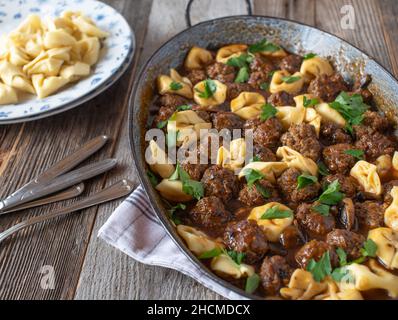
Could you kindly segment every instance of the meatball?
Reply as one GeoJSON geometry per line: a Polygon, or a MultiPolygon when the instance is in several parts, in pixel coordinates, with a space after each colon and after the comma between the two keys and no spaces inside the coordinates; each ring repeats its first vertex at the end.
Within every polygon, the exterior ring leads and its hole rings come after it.
{"type": "Polygon", "coordinates": [[[186,77],[191,81],[192,85],[195,85],[200,82],[206,79],[207,78],[206,71],[202,69],[192,69],[194,70],[190,70],[187,74],[186,77]]]}
{"type": "Polygon", "coordinates": [[[172,94],[165,94],[160,97],[160,105],[168,107],[177,108],[178,106],[185,105],[189,103],[189,100],[185,98],[178,95],[172,94]]]}
{"type": "Polygon", "coordinates": [[[393,197],[391,195],[391,191],[394,186],[398,186],[398,180],[391,180],[383,185],[384,195],[384,201],[386,205],[387,206],[391,205],[392,201],[393,201],[393,197]]]}
{"type": "Polygon", "coordinates": [[[259,118],[247,120],[244,126],[244,129],[253,129],[253,139],[254,143],[258,144],[271,149],[275,149],[278,146],[281,135],[282,135],[283,129],[281,122],[277,118],[273,117],[268,119],[265,121],[261,121],[259,118]]]}
{"type": "Polygon", "coordinates": [[[200,181],[203,175],[203,174],[208,167],[208,164],[200,164],[198,160],[196,164],[195,164],[188,161],[182,161],[180,164],[182,169],[186,171],[193,180],[200,181]]]}
{"type": "Polygon", "coordinates": [[[238,181],[233,171],[229,170],[217,165],[214,165],[205,170],[201,181],[203,184],[206,196],[214,196],[218,197],[225,203],[237,196],[239,189],[238,181]]]}
{"type": "Polygon", "coordinates": [[[215,234],[220,234],[224,229],[227,224],[232,218],[232,214],[226,210],[222,201],[218,198],[214,196],[206,197],[199,200],[189,213],[189,216],[193,223],[201,228],[205,229],[205,230],[215,234]]]}
{"type": "Polygon", "coordinates": [[[349,172],[351,168],[355,165],[356,159],[351,155],[346,153],[346,151],[351,149],[355,149],[355,147],[349,144],[335,144],[337,145],[328,146],[324,148],[323,153],[324,162],[331,172],[337,173],[337,172],[345,174],[349,172]]]}
{"type": "Polygon", "coordinates": [[[230,130],[237,129],[242,129],[244,124],[244,122],[240,117],[235,114],[231,112],[218,112],[213,115],[212,120],[215,129],[219,130],[219,131],[225,128],[230,130]]]}
{"type": "Polygon", "coordinates": [[[360,94],[362,97],[364,102],[366,103],[370,103],[373,99],[373,95],[368,88],[368,87],[372,80],[372,78],[370,75],[366,74],[367,75],[359,75],[355,77],[355,81],[352,89],[352,93],[360,94]]]}
{"type": "Polygon", "coordinates": [[[253,60],[250,65],[250,70],[251,70],[248,82],[250,85],[257,89],[260,89],[261,84],[268,82],[269,78],[269,73],[274,69],[274,65],[271,62],[267,61],[262,57],[258,55],[253,60]]]}
{"type": "Polygon", "coordinates": [[[331,175],[325,176],[322,180],[322,185],[325,187],[332,183],[333,181],[338,180],[338,181],[340,185],[340,191],[344,193],[347,197],[352,198],[356,195],[357,189],[358,186],[356,181],[355,178],[338,173],[338,174],[331,175]]]}
{"type": "Polygon", "coordinates": [[[251,186],[245,185],[239,193],[239,200],[244,204],[249,207],[262,205],[268,202],[276,201],[280,198],[278,192],[275,187],[275,186],[265,179],[260,179],[255,185],[251,186]]]}
{"type": "Polygon", "coordinates": [[[301,173],[298,169],[294,168],[290,168],[285,171],[282,174],[278,179],[277,183],[280,189],[284,196],[289,202],[298,203],[312,200],[317,197],[321,187],[319,182],[312,184],[306,186],[300,189],[297,189],[297,180],[301,173]]]}
{"type": "Polygon", "coordinates": [[[209,65],[206,69],[207,75],[212,79],[218,80],[223,83],[230,83],[234,81],[235,77],[235,71],[234,67],[230,66],[229,65],[217,62],[212,63],[214,64],[209,65]]]}
{"type": "Polygon", "coordinates": [[[348,91],[347,85],[341,75],[336,73],[330,76],[323,74],[318,76],[310,82],[308,89],[308,93],[310,93],[317,97],[326,102],[330,102],[334,101],[337,96],[338,96],[340,92],[344,91],[348,91]]]}
{"type": "Polygon", "coordinates": [[[254,92],[257,90],[250,85],[246,83],[227,83],[227,100],[231,100],[236,98],[237,97],[243,92],[254,92]]]}
{"type": "Polygon", "coordinates": [[[287,285],[294,270],[292,268],[287,262],[285,258],[281,256],[276,255],[274,256],[265,258],[261,266],[260,275],[262,286],[264,290],[267,295],[277,295],[282,287],[288,286],[287,285]]]}
{"type": "Polygon", "coordinates": [[[270,95],[267,101],[269,103],[273,105],[274,106],[294,106],[295,104],[293,97],[293,95],[291,95],[288,93],[284,91],[279,91],[281,92],[274,93],[270,95]]]}
{"type": "Polygon", "coordinates": [[[395,144],[389,138],[375,130],[369,127],[361,126],[356,126],[354,127],[357,138],[357,140],[355,143],[355,148],[358,149],[364,150],[367,159],[371,162],[375,161],[379,156],[384,155],[390,155],[392,156],[395,150],[395,144]]]}
{"type": "Polygon", "coordinates": [[[363,119],[362,124],[382,133],[392,128],[392,124],[386,116],[373,111],[372,111],[367,110],[363,115],[363,119]]]}
{"type": "Polygon", "coordinates": [[[335,248],[339,247],[347,253],[347,257],[351,260],[357,259],[357,258],[361,257],[361,249],[365,240],[364,236],[351,231],[340,229],[336,229],[327,234],[326,241],[327,243],[335,248]]]}
{"type": "Polygon", "coordinates": [[[254,220],[242,220],[242,221],[231,223],[227,226],[224,232],[223,239],[225,244],[228,249],[233,250],[237,252],[245,253],[244,262],[251,264],[255,263],[264,257],[268,250],[268,243],[264,233],[262,229],[257,224],[254,220]]]}
{"type": "Polygon", "coordinates": [[[291,249],[296,247],[300,244],[301,240],[301,236],[300,232],[296,226],[295,225],[291,225],[284,229],[280,236],[280,242],[283,246],[283,247],[287,249],[291,249]]]}
{"type": "Polygon", "coordinates": [[[326,235],[329,232],[334,229],[335,225],[335,220],[332,215],[324,216],[317,212],[313,210],[313,204],[301,203],[296,211],[296,218],[299,223],[308,235],[312,237],[318,237],[326,235]]]}
{"type": "Polygon", "coordinates": [[[291,148],[299,152],[304,156],[309,158],[315,161],[320,157],[321,150],[321,146],[317,138],[314,126],[306,123],[302,123],[300,124],[292,125],[286,133],[282,135],[281,140],[282,144],[291,148]]]}
{"type": "Polygon", "coordinates": [[[332,247],[327,243],[323,241],[311,240],[311,241],[302,246],[295,254],[295,261],[299,264],[301,268],[306,269],[309,262],[313,259],[318,262],[325,252],[329,251],[329,254],[332,266],[337,266],[338,262],[337,256],[335,252],[332,247]]]}
{"type": "Polygon", "coordinates": [[[288,71],[290,74],[294,74],[295,72],[299,71],[302,63],[303,58],[301,56],[293,54],[290,54],[281,60],[280,65],[280,69],[288,71]]]}
{"type": "Polygon", "coordinates": [[[272,162],[277,161],[276,155],[268,148],[257,144],[254,144],[253,149],[253,156],[257,157],[258,159],[258,161],[265,162],[272,162]]]}
{"type": "Polygon", "coordinates": [[[385,207],[381,204],[377,202],[371,201],[366,201],[362,203],[355,203],[355,212],[358,219],[359,225],[367,229],[372,229],[384,226],[384,213],[385,207]]]}
{"type": "Polygon", "coordinates": [[[162,106],[159,110],[153,121],[153,126],[157,127],[158,126],[165,121],[166,121],[172,116],[175,111],[175,108],[173,107],[162,106]]]}
{"type": "Polygon", "coordinates": [[[352,142],[352,137],[342,128],[336,124],[331,122],[321,123],[320,136],[325,145],[331,145],[344,143],[351,144],[352,142]]]}

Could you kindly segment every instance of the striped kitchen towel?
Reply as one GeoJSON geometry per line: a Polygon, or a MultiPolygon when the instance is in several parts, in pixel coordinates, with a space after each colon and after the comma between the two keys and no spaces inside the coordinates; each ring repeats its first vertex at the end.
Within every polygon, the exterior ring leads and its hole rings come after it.
{"type": "Polygon", "coordinates": [[[245,298],[221,286],[206,276],[204,272],[190,261],[176,244],[172,240],[168,235],[159,221],[150,205],[146,193],[140,185],[115,211],[104,225],[99,231],[98,236],[105,241],[141,263],[169,268],[176,270],[194,279],[208,288],[229,299],[245,299],[245,298]]]}

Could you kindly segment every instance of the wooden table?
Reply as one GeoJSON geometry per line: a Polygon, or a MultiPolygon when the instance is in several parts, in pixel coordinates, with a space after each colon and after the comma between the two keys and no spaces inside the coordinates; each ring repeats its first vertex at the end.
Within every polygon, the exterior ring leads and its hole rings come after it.
{"type": "MultiPolygon", "coordinates": [[[[29,228],[19,233],[0,246],[0,299],[206,299],[220,299],[221,297],[176,271],[143,265],[97,239],[97,232],[120,202],[116,201],[29,228]],[[48,270],[46,266],[54,267],[55,276],[54,289],[43,287],[43,278],[48,270]]],[[[108,157],[116,157],[119,162],[118,169],[89,183],[83,197],[121,178],[129,178],[139,184],[132,161],[127,132],[127,120],[128,98],[136,71],[156,48],[172,36],[185,28],[184,14],[187,0],[107,0],[107,2],[124,15],[135,31],[137,39],[137,51],[133,64],[119,82],[106,92],[90,102],[71,111],[35,122],[0,127],[0,197],[7,195],[90,139],[100,134],[106,134],[112,137],[112,142],[89,161],[94,161],[108,157]]],[[[395,0],[253,0],[254,14],[288,18],[316,26],[342,37],[372,55],[398,77],[398,7],[395,0]],[[341,6],[351,4],[355,11],[355,30],[344,30],[341,26],[341,6]]],[[[193,22],[221,16],[247,13],[243,0],[196,0],[193,6],[193,22]]],[[[23,219],[45,213],[68,204],[63,203],[0,217],[0,230],[4,229],[23,219]]]]}

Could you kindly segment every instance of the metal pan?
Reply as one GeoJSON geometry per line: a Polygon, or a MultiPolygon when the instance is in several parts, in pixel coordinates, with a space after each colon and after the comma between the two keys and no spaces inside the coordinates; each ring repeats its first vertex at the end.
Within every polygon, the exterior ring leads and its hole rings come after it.
{"type": "MultiPolygon", "coordinates": [[[[187,8],[186,20],[189,27],[172,38],[158,49],[149,59],[142,68],[135,82],[129,102],[129,132],[132,151],[141,182],[147,193],[153,208],[164,227],[176,244],[192,262],[203,270],[207,276],[225,287],[243,296],[253,299],[260,298],[246,293],[228,282],[223,280],[214,274],[193,255],[180,238],[168,218],[160,197],[151,185],[146,173],[146,166],[144,157],[145,139],[145,129],[149,113],[149,109],[155,93],[155,78],[161,74],[168,74],[170,68],[180,66],[189,50],[193,45],[211,49],[230,43],[254,43],[264,38],[281,44],[291,52],[302,54],[309,52],[314,52],[321,56],[327,57],[333,62],[336,69],[347,79],[352,79],[355,74],[372,74],[373,81],[369,88],[374,95],[376,103],[382,109],[395,117],[398,100],[398,81],[383,67],[371,57],[342,39],[319,29],[300,23],[285,19],[262,16],[245,15],[220,18],[200,23],[194,26],[190,25],[189,11],[192,1],[190,1],[187,8]]],[[[248,12],[251,13],[250,1],[247,1],[248,12]]]]}

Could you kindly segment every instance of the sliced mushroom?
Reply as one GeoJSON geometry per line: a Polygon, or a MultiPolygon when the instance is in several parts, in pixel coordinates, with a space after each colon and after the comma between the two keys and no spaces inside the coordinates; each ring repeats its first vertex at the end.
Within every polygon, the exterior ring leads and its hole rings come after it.
{"type": "Polygon", "coordinates": [[[339,220],[346,229],[349,230],[353,229],[355,225],[356,220],[355,217],[355,207],[353,202],[352,199],[348,198],[344,198],[342,201],[342,205],[340,209],[339,216],[339,220]]]}

